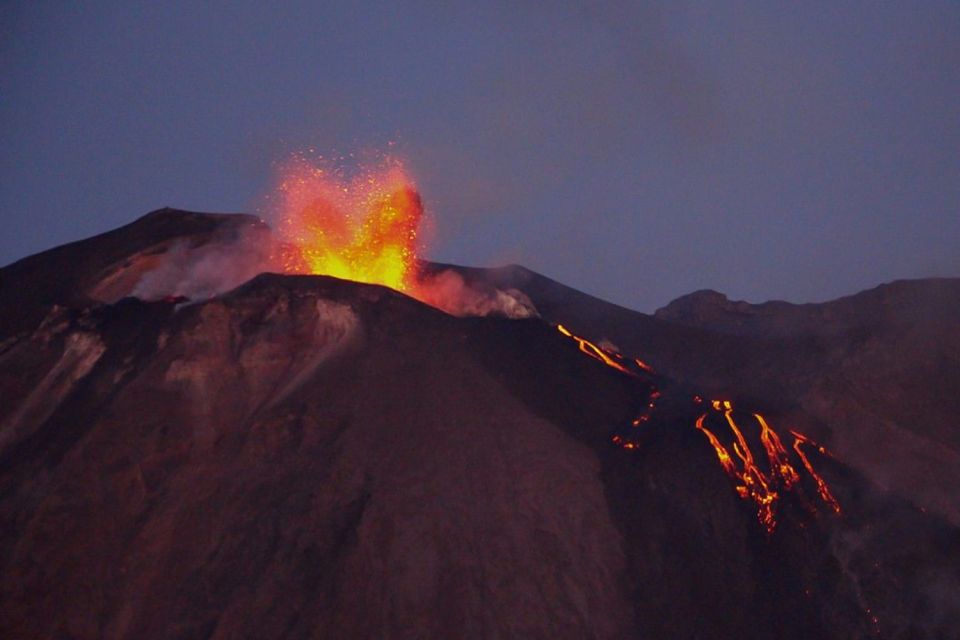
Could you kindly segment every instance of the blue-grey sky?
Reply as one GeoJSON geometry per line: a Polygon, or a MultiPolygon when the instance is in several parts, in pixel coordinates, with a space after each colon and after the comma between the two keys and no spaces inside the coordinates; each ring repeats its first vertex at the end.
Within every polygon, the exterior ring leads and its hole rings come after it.
{"type": "Polygon", "coordinates": [[[542,3],[124,2],[8,2],[0,4],[0,263],[119,226],[162,205],[206,211],[255,211],[269,186],[275,161],[307,146],[330,153],[385,147],[390,140],[408,161],[436,225],[431,258],[484,267],[515,261],[592,294],[648,312],[694,289],[713,288],[753,302],[777,298],[800,302],[825,300],[898,278],[960,275],[960,2],[679,2],[542,3]]]}

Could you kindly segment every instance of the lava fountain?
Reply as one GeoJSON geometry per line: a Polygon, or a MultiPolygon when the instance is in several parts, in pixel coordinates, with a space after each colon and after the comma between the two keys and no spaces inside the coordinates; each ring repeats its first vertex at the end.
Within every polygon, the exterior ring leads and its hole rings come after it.
{"type": "Polygon", "coordinates": [[[284,273],[327,275],[360,282],[383,285],[412,294],[417,284],[417,256],[421,251],[419,235],[423,214],[421,199],[409,175],[399,160],[387,157],[375,164],[362,167],[352,176],[324,161],[312,161],[300,155],[281,165],[274,209],[279,223],[277,229],[280,241],[277,258],[284,273]]]}

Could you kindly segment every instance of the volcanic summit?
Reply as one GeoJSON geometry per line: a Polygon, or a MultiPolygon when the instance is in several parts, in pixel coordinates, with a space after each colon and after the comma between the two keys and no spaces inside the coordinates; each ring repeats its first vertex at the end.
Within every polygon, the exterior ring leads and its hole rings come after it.
{"type": "MultiPolygon", "coordinates": [[[[305,249],[254,216],[194,213],[163,208],[117,230],[23,259],[0,270],[0,627],[10,638],[949,638],[960,633],[960,333],[960,280],[902,281],[825,304],[737,303],[716,292],[691,293],[650,316],[612,305],[518,266],[480,269],[420,262],[348,228],[331,231],[352,257],[373,248],[419,274],[385,267],[370,285],[344,275],[332,256],[305,249]]],[[[415,191],[375,201],[380,225],[406,241],[416,240],[398,210],[422,214],[415,191]]],[[[310,220],[328,220],[329,207],[361,207],[331,199],[310,220]]]]}

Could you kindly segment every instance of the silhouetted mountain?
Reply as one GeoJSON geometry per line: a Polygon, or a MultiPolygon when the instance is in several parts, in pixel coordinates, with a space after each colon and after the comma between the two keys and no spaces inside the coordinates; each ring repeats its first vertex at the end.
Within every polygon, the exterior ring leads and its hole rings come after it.
{"type": "Polygon", "coordinates": [[[724,313],[683,304],[653,317],[610,305],[517,266],[488,270],[426,265],[434,273],[454,268],[470,286],[517,289],[531,298],[542,318],[455,318],[386,288],[316,276],[249,275],[268,230],[255,218],[162,210],[116,231],[33,256],[0,270],[0,628],[11,638],[335,637],[765,638],[956,637],[959,628],[960,538],[955,490],[930,480],[952,477],[958,429],[940,420],[958,400],[939,395],[957,387],[956,337],[936,333],[954,322],[955,301],[929,305],[915,318],[908,307],[880,318],[847,299],[837,330],[806,331],[812,321],[788,319],[735,331],[724,313]],[[786,441],[789,425],[810,433],[837,457],[807,449],[819,477],[807,472],[797,448],[782,453],[799,480],[777,486],[776,527],[767,532],[751,499],[742,499],[697,420],[718,434],[726,419],[744,426],[743,442],[721,436],[730,451],[765,451],[753,412],[762,412],[786,441]],[[918,444],[897,463],[882,458],[895,440],[869,441],[889,432],[918,444]],[[842,509],[838,516],[818,496],[820,475],[842,509]],[[190,290],[210,294],[186,301],[181,263],[191,263],[190,290]],[[870,426],[866,414],[888,410],[888,424],[870,426]],[[737,410],[710,409],[713,397],[731,399],[737,410]],[[244,252],[224,268],[232,246],[244,252]]]}

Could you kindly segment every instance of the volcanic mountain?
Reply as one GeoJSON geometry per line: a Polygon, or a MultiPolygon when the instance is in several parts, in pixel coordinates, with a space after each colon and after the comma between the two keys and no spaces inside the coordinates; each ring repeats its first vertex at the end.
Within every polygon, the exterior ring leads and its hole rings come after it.
{"type": "Polygon", "coordinates": [[[737,304],[714,292],[692,294],[649,316],[597,300],[518,266],[486,270],[422,264],[428,278],[452,272],[478,298],[528,302],[538,313],[493,312],[481,318],[451,315],[387,288],[327,277],[259,273],[267,226],[253,216],[200,214],[166,209],[106,234],[35,255],[0,269],[0,629],[10,638],[433,638],[469,637],[576,638],[947,638],[960,636],[960,499],[957,495],[960,281],[904,281],[823,305],[737,304]]]}

